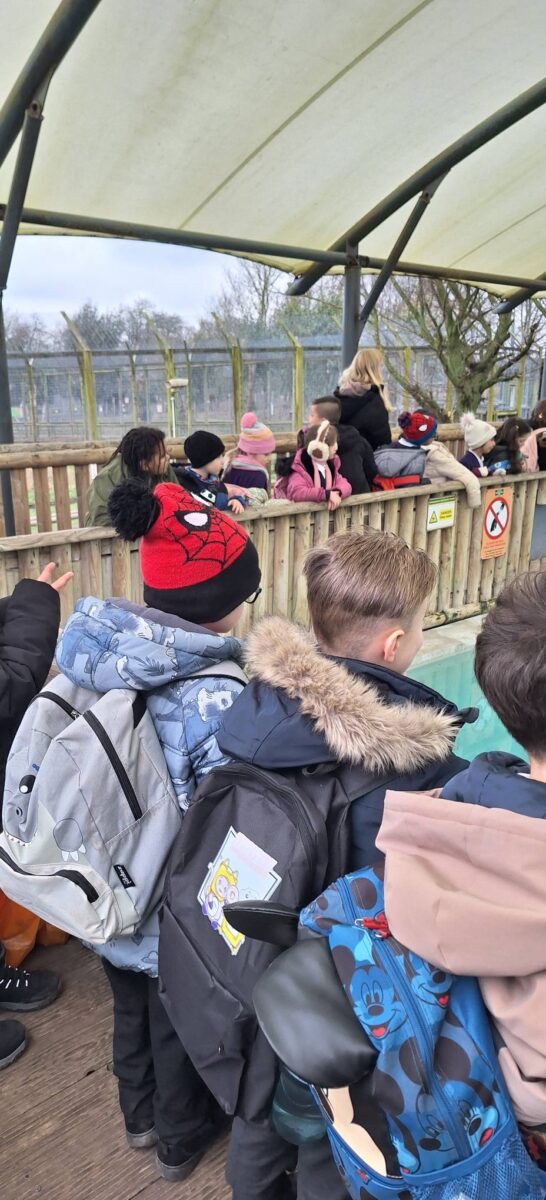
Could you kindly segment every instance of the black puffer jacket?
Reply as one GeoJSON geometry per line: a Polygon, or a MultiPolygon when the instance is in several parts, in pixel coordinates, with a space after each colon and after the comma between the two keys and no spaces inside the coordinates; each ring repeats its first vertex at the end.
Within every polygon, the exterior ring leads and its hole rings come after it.
{"type": "Polygon", "coordinates": [[[334,395],[341,403],[341,413],[340,424],[354,426],[361,435],[370,443],[373,450],[392,441],[389,423],[388,414],[377,386],[373,385],[367,392],[341,394],[339,388],[335,389],[334,395]]]}
{"type": "Polygon", "coordinates": [[[0,601],[0,817],[6,764],[13,739],[28,706],[45,681],[53,660],[60,621],[60,597],[56,590],[44,582],[24,578],[16,586],[12,595],[0,601]]]}

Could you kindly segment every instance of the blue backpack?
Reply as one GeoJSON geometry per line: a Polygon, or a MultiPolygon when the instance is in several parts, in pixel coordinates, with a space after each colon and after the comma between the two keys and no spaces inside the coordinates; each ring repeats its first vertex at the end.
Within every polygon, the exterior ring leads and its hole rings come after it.
{"type": "Polygon", "coordinates": [[[345,1110],[342,1136],[333,1110],[340,1093],[313,1087],[313,1094],[324,1116],[335,1161],[353,1200],[537,1200],[546,1196],[546,1178],[530,1160],[521,1140],[494,1049],[487,1015],[476,980],[447,974],[401,946],[389,932],[384,910],[382,868],[361,870],[338,880],[300,914],[301,927],[326,938],[339,980],[366,1037],[377,1053],[374,1068],[362,1086],[349,1088],[354,1124],[364,1126],[386,1161],[384,1174],[355,1152],[345,1110]]]}

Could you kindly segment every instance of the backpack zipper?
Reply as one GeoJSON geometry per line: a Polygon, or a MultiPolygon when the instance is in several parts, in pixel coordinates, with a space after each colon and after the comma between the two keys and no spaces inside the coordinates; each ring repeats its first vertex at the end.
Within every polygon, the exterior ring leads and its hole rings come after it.
{"type": "Polygon", "coordinates": [[[130,779],[105,729],[92,711],[88,710],[82,714],[84,719],[98,738],[107,756],[119,782],[135,820],[142,818],[143,812],[130,779]]]}
{"type": "MultiPolygon", "coordinates": [[[[309,864],[314,866],[315,832],[304,803],[296,790],[286,785],[280,784],[275,778],[274,782],[276,790],[289,798],[292,804],[295,800],[295,807],[296,825],[300,833],[309,864]]],[[[245,772],[262,781],[267,772],[250,764],[237,762],[226,765],[223,770],[240,777],[242,765],[245,772]]]]}
{"type": "MultiPolygon", "coordinates": [[[[66,878],[80,888],[85,894],[91,904],[99,899],[99,894],[90,882],[83,875],[76,871],[72,870],[61,870],[50,873],[53,876],[60,876],[66,878]]],[[[43,877],[25,870],[10,857],[4,849],[0,846],[0,859],[12,870],[16,873],[36,879],[43,877]]]]}
{"type": "MultiPolygon", "coordinates": [[[[379,956],[390,975],[394,977],[406,1004],[406,1008],[414,1020],[416,1039],[426,1071],[426,1075],[431,1091],[442,1114],[445,1126],[451,1135],[454,1147],[462,1160],[468,1158],[470,1149],[466,1135],[461,1129],[458,1121],[454,1118],[444,1093],[442,1085],[438,1082],[434,1066],[434,1044],[428,1027],[423,1018],[411,988],[407,981],[387,940],[382,936],[369,933],[379,956]]],[[[357,913],[346,881],[342,878],[336,882],[341,889],[343,906],[355,924],[357,918],[357,913]]]]}

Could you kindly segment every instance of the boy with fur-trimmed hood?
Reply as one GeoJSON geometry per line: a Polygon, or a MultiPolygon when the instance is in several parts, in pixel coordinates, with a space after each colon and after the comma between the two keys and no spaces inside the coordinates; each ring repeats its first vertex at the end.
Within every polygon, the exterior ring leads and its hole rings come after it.
{"type": "MultiPolygon", "coordinates": [[[[368,792],[352,804],[351,871],[375,862],[379,856],[374,842],[381,823],[386,788],[430,788],[438,788],[466,765],[452,753],[452,745],[461,723],[474,718],[422,684],[406,678],[405,673],[421,645],[423,621],[436,570],[424,552],[411,549],[396,535],[365,529],[361,532],[338,534],[308,555],[305,568],[309,606],[314,636],[281,617],[265,618],[249,637],[247,659],[251,681],[226,714],[217,740],[228,757],[278,771],[336,763],[361,765],[378,775],[368,792]]],[[[269,1188],[264,1187],[263,1165],[272,1163],[272,1142],[235,1117],[228,1164],[228,1179],[234,1190],[234,1200],[276,1200],[285,1194],[274,1190],[268,1167],[269,1188]],[[250,1169],[247,1141],[256,1147],[250,1169]],[[245,1165],[245,1186],[239,1187],[243,1161],[245,1165]]],[[[299,1148],[298,1195],[303,1200],[341,1200],[346,1195],[325,1142],[299,1148]]]]}

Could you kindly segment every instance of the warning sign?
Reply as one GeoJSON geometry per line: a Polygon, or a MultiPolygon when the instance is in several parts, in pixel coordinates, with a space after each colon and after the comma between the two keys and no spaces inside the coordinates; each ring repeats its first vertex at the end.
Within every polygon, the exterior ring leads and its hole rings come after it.
{"type": "MultiPolygon", "coordinates": [[[[506,553],[512,506],[512,488],[498,488],[487,502],[484,520],[481,555],[482,560],[501,556],[506,553]]],[[[488,492],[488,497],[492,494],[488,492]]]]}
{"type": "Polygon", "coordinates": [[[438,500],[430,500],[428,503],[427,526],[427,531],[454,526],[455,516],[456,499],[453,495],[452,497],[444,497],[438,500]]]}

